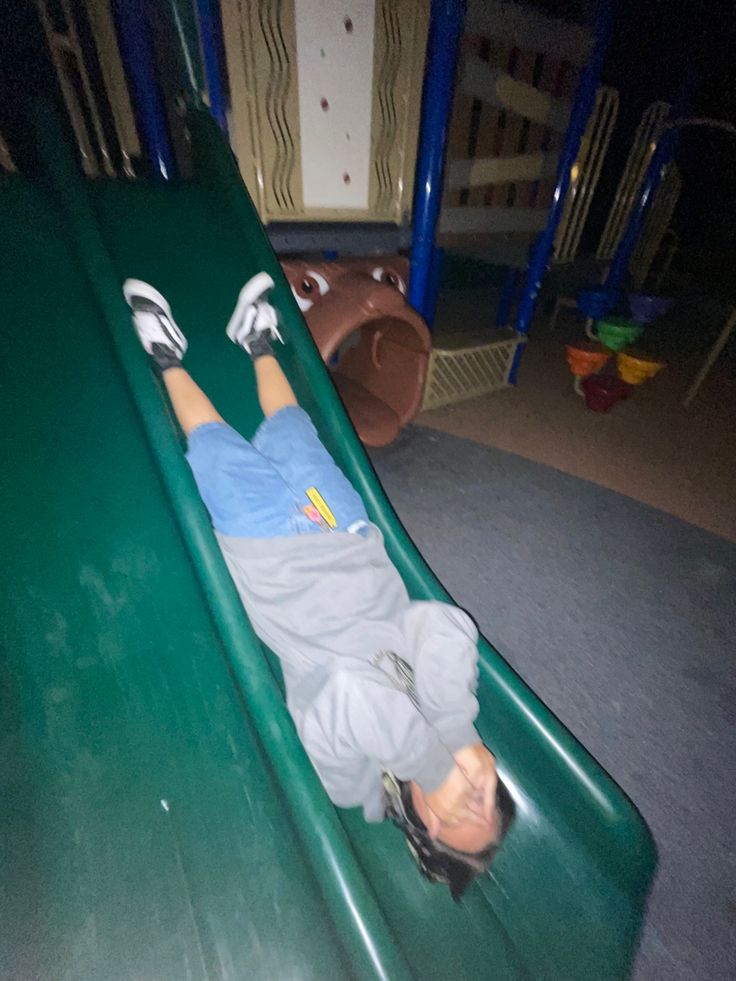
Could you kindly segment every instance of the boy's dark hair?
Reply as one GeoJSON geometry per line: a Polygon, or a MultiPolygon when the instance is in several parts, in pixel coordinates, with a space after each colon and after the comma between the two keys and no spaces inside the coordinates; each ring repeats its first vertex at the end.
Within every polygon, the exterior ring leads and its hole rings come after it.
{"type": "Polygon", "coordinates": [[[410,784],[396,779],[392,774],[387,773],[383,775],[386,800],[386,816],[405,834],[409,848],[424,876],[430,881],[447,884],[453,898],[457,902],[475,878],[487,871],[514,817],[515,809],[512,799],[504,783],[499,779],[497,783],[496,800],[496,824],[498,831],[496,839],[480,852],[468,853],[460,851],[430,837],[425,826],[416,813],[412,801],[410,784]]]}

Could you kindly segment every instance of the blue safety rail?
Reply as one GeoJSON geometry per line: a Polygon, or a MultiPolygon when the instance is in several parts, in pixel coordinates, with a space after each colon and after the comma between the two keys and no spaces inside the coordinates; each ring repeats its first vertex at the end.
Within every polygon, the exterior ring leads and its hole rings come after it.
{"type": "Polygon", "coordinates": [[[409,302],[429,323],[433,318],[434,302],[438,275],[435,238],[443,190],[447,137],[453,99],[454,83],[460,39],[462,35],[466,0],[432,0],[424,79],[413,213],[413,236],[410,265],[409,302]]]}

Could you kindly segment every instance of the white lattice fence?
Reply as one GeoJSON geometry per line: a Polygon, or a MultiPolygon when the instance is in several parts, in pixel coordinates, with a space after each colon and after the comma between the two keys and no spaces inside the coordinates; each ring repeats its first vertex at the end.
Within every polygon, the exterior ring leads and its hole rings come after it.
{"type": "Polygon", "coordinates": [[[423,409],[436,408],[493,392],[507,387],[509,374],[518,343],[516,336],[458,348],[436,348],[432,350],[423,403],[423,409]]]}

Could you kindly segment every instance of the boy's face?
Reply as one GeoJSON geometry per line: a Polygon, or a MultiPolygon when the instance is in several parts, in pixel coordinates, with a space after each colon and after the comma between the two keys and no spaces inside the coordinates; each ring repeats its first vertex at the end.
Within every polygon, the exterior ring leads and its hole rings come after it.
{"type": "Polygon", "coordinates": [[[473,823],[467,823],[451,826],[443,826],[438,837],[440,841],[456,850],[472,854],[482,851],[497,841],[498,835],[497,830],[494,825],[488,824],[480,825],[473,823]]]}
{"type": "MultiPolygon", "coordinates": [[[[438,839],[450,847],[460,851],[472,854],[481,851],[498,840],[499,830],[494,823],[482,823],[466,822],[452,825],[441,823],[438,839]]],[[[412,795],[412,802],[417,815],[426,826],[428,821],[428,808],[421,789],[413,781],[411,785],[412,795]]]]}

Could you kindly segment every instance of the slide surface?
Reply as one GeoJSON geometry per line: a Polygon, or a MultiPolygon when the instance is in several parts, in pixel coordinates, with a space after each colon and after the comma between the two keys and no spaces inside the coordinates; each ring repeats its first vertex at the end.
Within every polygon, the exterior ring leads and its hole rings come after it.
{"type": "Polygon", "coordinates": [[[159,389],[133,334],[118,286],[127,275],[149,280],[168,297],[190,345],[186,364],[229,422],[248,436],[260,421],[250,366],[223,333],[242,281],[265,268],[278,282],[273,297],[284,323],[283,366],[328,446],[364,497],[413,596],[447,598],[397,522],[332,388],[231,159],[206,116],[191,120],[195,180],[169,185],[82,181],[51,117],[39,129],[46,179],[2,178],[0,192],[8,248],[0,272],[2,303],[0,383],[3,398],[2,571],[3,864],[6,889],[0,971],[3,977],[60,977],[72,981],[353,978],[405,978],[600,981],[628,976],[656,858],[648,830],[625,796],[484,641],[482,647],[480,732],[497,754],[519,814],[492,872],[455,905],[446,889],[422,881],[397,830],[331,807],[299,744],[281,696],[278,669],[251,631],[216,546],[159,389]]]}

